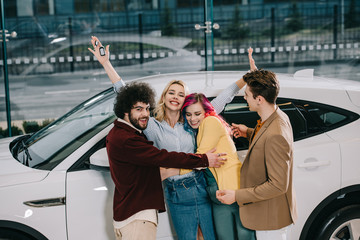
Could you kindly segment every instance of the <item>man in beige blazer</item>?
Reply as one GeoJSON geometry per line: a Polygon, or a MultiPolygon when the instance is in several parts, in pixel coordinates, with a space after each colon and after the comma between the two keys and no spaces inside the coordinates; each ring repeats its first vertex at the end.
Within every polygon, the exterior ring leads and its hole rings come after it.
{"type": "Polygon", "coordinates": [[[247,137],[250,143],[249,149],[241,169],[240,180],[240,189],[235,191],[231,190],[218,190],[217,197],[222,203],[231,204],[236,201],[240,207],[240,217],[244,226],[250,229],[256,230],[257,240],[269,240],[286,239],[288,227],[295,222],[297,217],[296,202],[292,181],[293,173],[293,137],[291,124],[286,114],[277,107],[275,103],[279,90],[279,84],[275,74],[272,72],[264,70],[257,70],[255,66],[255,70],[250,72],[242,77],[247,84],[244,98],[247,101],[251,111],[256,111],[261,118],[254,129],[241,125],[233,124],[234,137],[247,137]]]}

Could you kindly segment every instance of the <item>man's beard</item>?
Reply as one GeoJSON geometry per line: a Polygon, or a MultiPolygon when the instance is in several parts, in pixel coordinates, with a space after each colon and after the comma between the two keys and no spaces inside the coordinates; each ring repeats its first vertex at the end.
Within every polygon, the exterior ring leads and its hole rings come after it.
{"type": "MultiPolygon", "coordinates": [[[[140,118],[136,119],[137,118],[133,118],[131,114],[129,114],[129,119],[131,124],[135,127],[140,130],[142,130],[146,129],[148,123],[149,117],[147,117],[146,118],[147,122],[146,122],[145,126],[141,126],[139,122],[139,120],[140,118]]],[[[140,119],[144,119],[146,117],[143,117],[140,119]]]]}

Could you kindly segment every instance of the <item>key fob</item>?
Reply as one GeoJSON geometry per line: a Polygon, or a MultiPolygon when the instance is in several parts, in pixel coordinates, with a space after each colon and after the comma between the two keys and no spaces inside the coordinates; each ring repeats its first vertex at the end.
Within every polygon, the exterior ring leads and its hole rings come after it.
{"type": "Polygon", "coordinates": [[[99,49],[100,53],[101,56],[105,56],[106,54],[105,49],[102,45],[99,49]]]}

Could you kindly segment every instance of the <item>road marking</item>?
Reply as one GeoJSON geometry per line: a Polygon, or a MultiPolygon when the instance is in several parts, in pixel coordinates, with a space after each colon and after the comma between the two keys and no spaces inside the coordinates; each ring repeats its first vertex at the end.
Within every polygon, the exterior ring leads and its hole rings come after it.
{"type": "Polygon", "coordinates": [[[75,93],[79,93],[90,92],[90,89],[83,89],[79,90],[74,90],[58,91],[48,91],[44,93],[47,95],[53,95],[60,94],[75,93]]]}
{"type": "MultiPolygon", "coordinates": [[[[268,53],[285,52],[283,51],[289,52],[293,51],[296,52],[300,52],[311,51],[315,50],[319,51],[341,49],[358,49],[360,43],[341,43],[337,44],[324,44],[293,46],[264,47],[258,47],[254,49],[256,53],[268,53]]],[[[23,57],[12,59],[8,59],[7,63],[10,65],[16,64],[18,65],[22,63],[27,64],[32,64],[46,63],[50,62],[52,64],[60,63],[71,62],[83,62],[83,61],[87,62],[91,60],[91,56],[87,55],[83,57],[81,56],[54,57],[46,58],[34,58],[30,59],[23,57]]],[[[233,55],[246,53],[247,49],[243,48],[235,49],[226,48],[224,49],[214,49],[214,55],[222,55],[220,54],[228,55],[232,54],[233,55]]],[[[117,56],[119,60],[125,60],[140,59],[141,54],[137,52],[129,54],[110,55],[110,60],[115,60],[117,56]]],[[[166,57],[166,53],[162,52],[159,53],[155,52],[144,52],[142,56],[146,59],[151,58],[162,58],[166,57]]],[[[168,52],[167,55],[168,57],[177,56],[182,56],[182,52],[168,52]]],[[[201,56],[205,56],[205,50],[200,50],[199,52],[195,50],[192,52],[201,56]]],[[[94,55],[92,58],[93,61],[98,61],[94,55]]],[[[0,66],[4,65],[3,64],[3,60],[0,60],[0,66]]],[[[211,55],[211,49],[207,52],[211,55]]]]}

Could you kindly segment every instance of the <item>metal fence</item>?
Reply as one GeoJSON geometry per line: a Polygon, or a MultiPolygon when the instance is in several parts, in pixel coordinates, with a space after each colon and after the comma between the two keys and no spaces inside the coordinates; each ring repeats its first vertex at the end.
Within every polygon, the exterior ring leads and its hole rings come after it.
{"type": "MultiPolygon", "coordinates": [[[[21,75],[78,71],[83,71],[101,67],[86,48],[90,47],[90,35],[96,35],[105,43],[111,45],[111,59],[114,66],[126,66],[147,62],[181,53],[181,49],[196,53],[201,56],[205,56],[204,39],[204,33],[194,29],[194,24],[203,22],[203,9],[171,9],[126,13],[108,13],[79,16],[50,16],[34,18],[25,18],[7,19],[6,28],[12,31],[17,31],[17,38],[11,39],[8,44],[8,62],[9,74],[21,75]],[[172,47],[176,43],[178,47],[172,47]]],[[[295,4],[284,7],[271,6],[267,8],[237,5],[224,8],[214,8],[214,22],[220,23],[220,30],[213,30],[214,38],[214,52],[210,53],[214,55],[215,65],[233,65],[245,63],[246,58],[240,57],[250,45],[255,49],[256,59],[259,63],[285,63],[297,64],[308,62],[358,59],[359,55],[360,31],[360,8],[347,6],[343,9],[336,5],[321,7],[316,6],[298,8],[295,4]]]]}
{"type": "MultiPolygon", "coordinates": [[[[215,64],[232,64],[241,63],[247,59],[237,57],[239,50],[242,54],[250,46],[254,46],[257,61],[272,63],[283,63],[290,62],[295,64],[303,62],[308,62],[334,60],[344,60],[355,59],[359,57],[360,30],[359,25],[359,19],[354,19],[351,23],[347,22],[348,17],[343,20],[337,5],[326,8],[307,8],[297,9],[293,7],[286,9],[269,9],[269,14],[260,19],[253,18],[237,20],[231,24],[231,20],[222,25],[225,26],[219,37],[215,37],[215,64]],[[234,34],[234,29],[237,29],[238,33],[234,34]],[[224,40],[224,33],[228,35],[224,40]],[[233,25],[240,26],[235,28],[233,25]]],[[[359,9],[356,9],[357,14],[359,17],[359,9]]],[[[225,15],[235,15],[230,12],[225,15]]]]}

